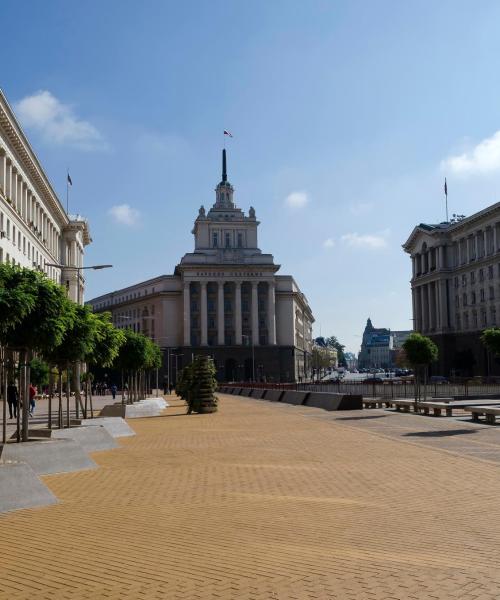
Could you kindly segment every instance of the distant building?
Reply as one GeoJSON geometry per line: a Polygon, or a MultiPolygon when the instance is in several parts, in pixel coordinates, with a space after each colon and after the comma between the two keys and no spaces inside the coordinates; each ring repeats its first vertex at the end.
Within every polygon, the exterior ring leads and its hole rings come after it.
{"type": "Polygon", "coordinates": [[[355,354],[351,352],[345,352],[344,355],[348,370],[353,370],[358,368],[358,360],[355,354]]]}
{"type": "Polygon", "coordinates": [[[411,281],[414,329],[432,338],[439,348],[439,361],[432,368],[434,373],[447,375],[453,372],[461,375],[500,373],[500,366],[497,360],[488,354],[480,340],[481,331],[488,327],[498,326],[500,305],[500,203],[496,203],[466,218],[438,224],[418,224],[402,247],[412,258],[412,277],[411,281]]]}
{"type": "Polygon", "coordinates": [[[358,366],[361,368],[380,368],[389,369],[394,367],[395,351],[401,346],[412,331],[392,331],[387,328],[375,328],[372,323],[369,317],[363,334],[361,350],[358,356],[358,366]]]}
{"type": "Polygon", "coordinates": [[[110,311],[117,327],[129,327],[149,335],[165,351],[165,364],[163,374],[171,372],[174,364],[179,368],[191,362],[193,355],[202,354],[213,356],[219,380],[239,380],[296,381],[309,378],[311,371],[312,333],[313,316],[306,297],[291,275],[277,275],[281,265],[275,264],[271,254],[264,253],[259,249],[257,237],[259,222],[252,206],[246,215],[233,201],[234,188],[227,178],[225,149],[223,156],[222,179],[215,189],[215,203],[207,212],[202,205],[194,223],[194,251],[184,254],[172,275],[163,275],[104,295],[89,301],[95,311],[110,311]],[[177,357],[171,363],[167,357],[177,357]]]}

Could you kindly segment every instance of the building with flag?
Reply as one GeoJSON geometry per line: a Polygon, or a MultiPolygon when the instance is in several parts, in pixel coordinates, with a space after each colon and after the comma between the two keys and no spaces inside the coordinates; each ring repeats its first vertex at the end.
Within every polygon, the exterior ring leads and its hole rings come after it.
{"type": "Polygon", "coordinates": [[[91,241],[88,222],[80,216],[71,216],[67,214],[4,95],[0,89],[0,262],[36,269],[45,272],[50,278],[67,286],[71,298],[76,301],[78,297],[83,298],[84,290],[84,281],[82,277],[78,277],[76,267],[83,266],[84,249],[91,241]]]}
{"type": "Polygon", "coordinates": [[[402,248],[411,256],[412,266],[411,285],[414,329],[432,338],[439,347],[439,362],[431,367],[436,375],[477,375],[500,374],[500,365],[498,359],[488,354],[480,340],[480,335],[485,328],[497,326],[500,312],[500,203],[496,203],[470,216],[436,224],[418,224],[402,248]]]}
{"type": "Polygon", "coordinates": [[[147,334],[165,349],[165,373],[171,373],[175,380],[175,370],[190,362],[193,356],[200,353],[212,356],[216,363],[218,380],[240,380],[295,381],[307,379],[311,372],[312,332],[313,315],[306,298],[291,275],[278,274],[280,266],[275,263],[272,255],[261,252],[258,243],[258,221],[253,206],[246,215],[234,202],[234,189],[227,177],[226,153],[223,149],[222,178],[216,188],[215,204],[207,211],[201,206],[194,224],[194,250],[184,255],[171,275],[165,275],[95,298],[89,302],[96,311],[110,311],[117,327],[129,327],[147,334]]]}

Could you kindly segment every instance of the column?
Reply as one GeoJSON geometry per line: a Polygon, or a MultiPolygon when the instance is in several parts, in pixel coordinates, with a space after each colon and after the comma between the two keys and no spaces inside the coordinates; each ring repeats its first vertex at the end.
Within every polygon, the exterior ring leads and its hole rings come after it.
{"type": "Polygon", "coordinates": [[[183,312],[184,330],[184,346],[191,346],[191,324],[190,313],[191,309],[190,302],[190,284],[185,282],[183,285],[183,292],[184,308],[183,312]]]}
{"type": "Polygon", "coordinates": [[[276,330],[275,307],[275,282],[273,281],[268,283],[268,311],[267,309],[268,316],[268,344],[272,345],[276,345],[276,330]]]}
{"type": "Polygon", "coordinates": [[[200,297],[201,297],[200,303],[201,301],[201,346],[208,346],[207,333],[207,282],[203,281],[200,283],[201,293],[200,297]]]}
{"type": "Polygon", "coordinates": [[[225,335],[224,304],[224,281],[218,281],[218,300],[217,317],[218,321],[217,325],[218,333],[218,345],[224,345],[225,339],[225,335]]]}
{"type": "Polygon", "coordinates": [[[437,327],[436,310],[436,289],[435,282],[431,282],[429,285],[430,302],[429,303],[429,314],[430,330],[435,331],[437,327]]]}
{"type": "Polygon", "coordinates": [[[429,324],[428,317],[428,285],[424,284],[421,288],[422,298],[422,332],[428,332],[428,322],[429,324]]]}
{"type": "Polygon", "coordinates": [[[255,346],[259,345],[259,330],[258,307],[258,282],[252,281],[251,285],[252,287],[251,307],[252,341],[253,345],[255,346]]]}
{"type": "Polygon", "coordinates": [[[438,282],[439,288],[439,295],[440,301],[439,305],[440,315],[440,326],[443,331],[447,330],[448,326],[447,303],[447,292],[446,287],[447,283],[445,279],[438,282]]]}
{"type": "Polygon", "coordinates": [[[7,161],[5,153],[4,154],[0,154],[0,187],[4,195],[6,194],[6,169],[7,165],[6,161],[7,161]]]}
{"type": "Polygon", "coordinates": [[[238,280],[235,284],[235,341],[236,345],[242,345],[242,327],[241,294],[241,288],[242,282],[238,280]]]}
{"type": "Polygon", "coordinates": [[[418,312],[417,303],[417,288],[413,287],[412,290],[412,312],[413,320],[412,318],[413,327],[414,331],[418,331],[418,327],[417,316],[418,312]]]}
{"type": "Polygon", "coordinates": [[[412,256],[411,258],[412,262],[412,277],[415,278],[416,276],[416,256],[412,256]]]}
{"type": "Polygon", "coordinates": [[[477,261],[479,257],[479,233],[475,233],[474,235],[473,233],[473,242],[475,250],[475,255],[477,261]]]}
{"type": "Polygon", "coordinates": [[[493,228],[493,251],[494,255],[496,253],[498,249],[497,232],[497,223],[494,223],[493,228]]]}
{"type": "Polygon", "coordinates": [[[439,246],[438,250],[439,256],[439,269],[441,270],[445,268],[446,268],[445,259],[445,246],[443,245],[439,246]]]}

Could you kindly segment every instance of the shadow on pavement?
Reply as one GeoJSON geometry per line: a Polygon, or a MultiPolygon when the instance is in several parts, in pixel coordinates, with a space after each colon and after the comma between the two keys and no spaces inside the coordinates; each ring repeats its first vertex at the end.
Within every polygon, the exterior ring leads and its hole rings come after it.
{"type": "Polygon", "coordinates": [[[480,430],[466,429],[458,429],[456,430],[430,431],[417,432],[413,432],[404,434],[404,436],[411,437],[446,437],[467,434],[475,434],[480,430]]]}
{"type": "Polygon", "coordinates": [[[385,415],[372,415],[368,416],[352,417],[340,417],[335,420],[348,420],[346,421],[353,420],[360,420],[375,419],[384,418],[388,415],[383,414],[385,415]]]}

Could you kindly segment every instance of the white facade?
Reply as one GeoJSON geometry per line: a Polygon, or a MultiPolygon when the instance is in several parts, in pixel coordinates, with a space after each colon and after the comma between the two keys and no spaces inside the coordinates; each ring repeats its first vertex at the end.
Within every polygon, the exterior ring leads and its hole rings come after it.
{"type": "Polygon", "coordinates": [[[458,222],[435,225],[422,224],[416,227],[403,247],[412,257],[412,299],[415,330],[428,334],[465,333],[482,330],[486,327],[497,325],[500,306],[500,202],[458,222]]]}
{"type": "MultiPolygon", "coordinates": [[[[216,189],[216,201],[208,212],[201,206],[193,228],[194,240],[194,251],[183,256],[173,275],[165,275],[94,299],[90,302],[97,311],[110,310],[116,325],[146,332],[162,347],[181,347],[221,349],[244,347],[284,347],[295,348],[293,373],[305,375],[307,358],[312,349],[312,324],[314,320],[306,298],[292,277],[276,275],[280,267],[274,263],[272,255],[262,253],[258,246],[258,226],[255,211],[251,206],[247,216],[233,201],[234,189],[227,180],[225,151],[223,152],[223,177],[216,189]]],[[[219,351],[220,360],[226,360],[219,351]]],[[[267,360],[261,352],[262,361],[267,360]]]]}
{"type": "Polygon", "coordinates": [[[80,293],[78,293],[77,272],[75,268],[83,266],[84,247],[91,242],[87,221],[80,217],[71,217],[67,215],[4,96],[0,90],[0,261],[45,272],[52,280],[66,284],[71,298],[76,301],[78,297],[83,300],[84,288],[84,278],[80,277],[80,293]],[[47,263],[69,267],[65,269],[46,265],[47,263]]]}

